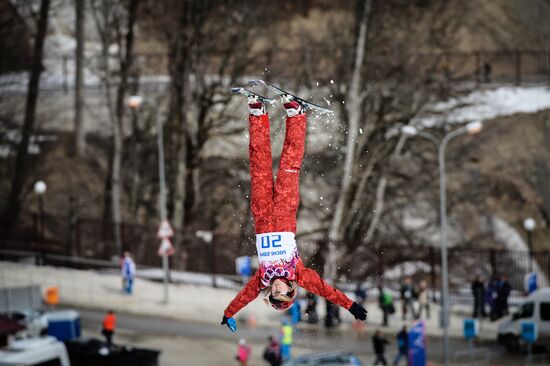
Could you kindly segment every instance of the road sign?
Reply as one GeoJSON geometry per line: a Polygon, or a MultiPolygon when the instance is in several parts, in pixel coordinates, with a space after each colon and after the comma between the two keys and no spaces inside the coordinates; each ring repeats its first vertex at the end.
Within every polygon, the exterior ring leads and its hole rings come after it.
{"type": "Polygon", "coordinates": [[[538,286],[538,277],[536,272],[531,272],[526,275],[524,284],[525,286],[525,291],[529,294],[537,290],[538,286]]]}
{"type": "Polygon", "coordinates": [[[174,254],[175,250],[171,242],[168,238],[167,238],[162,239],[162,240],[158,250],[157,253],[160,256],[166,255],[170,256],[174,254]]]}
{"type": "Polygon", "coordinates": [[[170,238],[173,237],[174,233],[168,221],[169,220],[163,220],[160,225],[159,229],[157,233],[157,237],[160,239],[170,238]]]}

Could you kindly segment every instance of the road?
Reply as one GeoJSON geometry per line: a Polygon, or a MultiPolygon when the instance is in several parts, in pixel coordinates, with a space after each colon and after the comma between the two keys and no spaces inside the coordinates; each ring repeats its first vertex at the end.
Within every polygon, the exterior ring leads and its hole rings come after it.
{"type": "MultiPolygon", "coordinates": [[[[262,327],[250,327],[240,323],[238,333],[231,333],[223,326],[200,321],[200,314],[197,314],[197,322],[117,314],[117,330],[115,341],[140,347],[162,349],[161,366],[192,365],[210,365],[233,364],[239,338],[245,338],[253,350],[251,365],[262,365],[267,364],[260,358],[268,336],[278,334],[278,329],[262,327]]],[[[305,324],[299,326],[295,333],[293,355],[299,355],[317,352],[341,350],[354,352],[367,366],[373,361],[372,347],[370,343],[370,337],[376,326],[367,326],[366,336],[358,337],[347,324],[341,325],[339,329],[327,331],[321,325],[317,327],[305,324]]],[[[515,365],[524,363],[524,356],[507,354],[500,346],[493,342],[484,342],[476,345],[472,355],[479,360],[478,365],[486,364],[501,365],[515,365]],[[490,362],[486,361],[490,354],[490,362]]],[[[77,309],[80,312],[84,335],[98,337],[99,329],[104,312],[86,309],[77,309]]],[[[427,340],[429,360],[436,366],[442,361],[441,339],[429,337],[427,340]]],[[[467,342],[461,339],[452,339],[451,344],[453,355],[463,354],[461,358],[453,358],[458,362],[452,364],[467,364],[469,355],[467,342]]],[[[389,361],[395,354],[396,350],[393,334],[385,334],[391,342],[386,354],[389,361]]]]}

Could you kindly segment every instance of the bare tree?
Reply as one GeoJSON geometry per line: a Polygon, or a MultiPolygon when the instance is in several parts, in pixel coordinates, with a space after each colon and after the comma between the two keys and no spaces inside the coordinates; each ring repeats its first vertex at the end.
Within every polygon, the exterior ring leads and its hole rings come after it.
{"type": "Polygon", "coordinates": [[[77,156],[82,156],[85,148],[85,132],[82,111],[83,107],[82,88],[83,79],[82,78],[83,66],[84,44],[85,16],[84,18],[85,8],[85,0],[76,0],[75,3],[76,23],[75,27],[76,31],[76,49],[75,58],[76,62],[75,75],[75,112],[74,116],[75,132],[74,152],[75,152],[77,156]]]}
{"type": "Polygon", "coordinates": [[[40,77],[42,70],[43,47],[47,32],[50,0],[41,0],[39,16],[35,38],[31,70],[27,93],[24,121],[21,132],[21,141],[18,147],[15,163],[14,175],[12,180],[11,189],[5,215],[6,233],[13,227],[12,223],[16,221],[19,215],[21,207],[21,194],[25,186],[27,174],[28,160],[28,147],[30,138],[33,131],[35,122],[36,106],[38,98],[40,77]]]}
{"type": "Polygon", "coordinates": [[[110,190],[113,228],[116,250],[119,255],[122,250],[122,238],[121,234],[122,210],[121,206],[122,194],[122,180],[121,169],[123,153],[123,123],[125,108],[124,102],[128,87],[128,80],[133,58],[134,26],[136,19],[138,0],[129,0],[126,7],[108,0],[98,0],[92,2],[92,7],[97,29],[101,39],[102,49],[102,79],[106,94],[106,102],[113,127],[113,138],[112,161],[109,186],[110,190]],[[118,72],[118,82],[115,100],[113,101],[111,80],[112,74],[110,63],[109,47],[113,44],[117,46],[118,72]]]}

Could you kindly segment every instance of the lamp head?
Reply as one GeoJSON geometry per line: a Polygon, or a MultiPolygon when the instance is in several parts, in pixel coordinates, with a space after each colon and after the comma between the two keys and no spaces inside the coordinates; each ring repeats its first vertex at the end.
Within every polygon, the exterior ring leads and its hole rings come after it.
{"type": "Polygon", "coordinates": [[[138,95],[132,95],[127,98],[126,102],[129,108],[136,109],[140,107],[143,102],[143,97],[142,97],[138,95]]]}
{"type": "Polygon", "coordinates": [[[475,122],[471,122],[466,125],[467,132],[472,135],[475,134],[479,133],[482,129],[483,125],[481,121],[473,121],[475,122]]]}
{"type": "Polygon", "coordinates": [[[35,182],[35,183],[33,188],[35,193],[39,195],[41,195],[45,193],[47,188],[46,182],[40,181],[35,182]]]}
{"type": "Polygon", "coordinates": [[[530,232],[534,230],[536,226],[536,224],[535,220],[531,218],[528,218],[523,221],[523,225],[524,229],[530,232]]]}
{"type": "Polygon", "coordinates": [[[416,136],[418,133],[418,129],[412,126],[407,125],[402,127],[401,128],[401,132],[403,135],[410,136],[416,136]]]}

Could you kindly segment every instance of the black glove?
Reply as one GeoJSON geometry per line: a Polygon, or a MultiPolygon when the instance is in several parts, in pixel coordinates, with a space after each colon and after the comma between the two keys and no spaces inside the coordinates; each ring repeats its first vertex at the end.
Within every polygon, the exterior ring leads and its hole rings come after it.
{"type": "Polygon", "coordinates": [[[367,310],[357,303],[353,302],[352,306],[349,309],[350,313],[357,319],[363,321],[365,321],[367,316],[367,310]]]}

